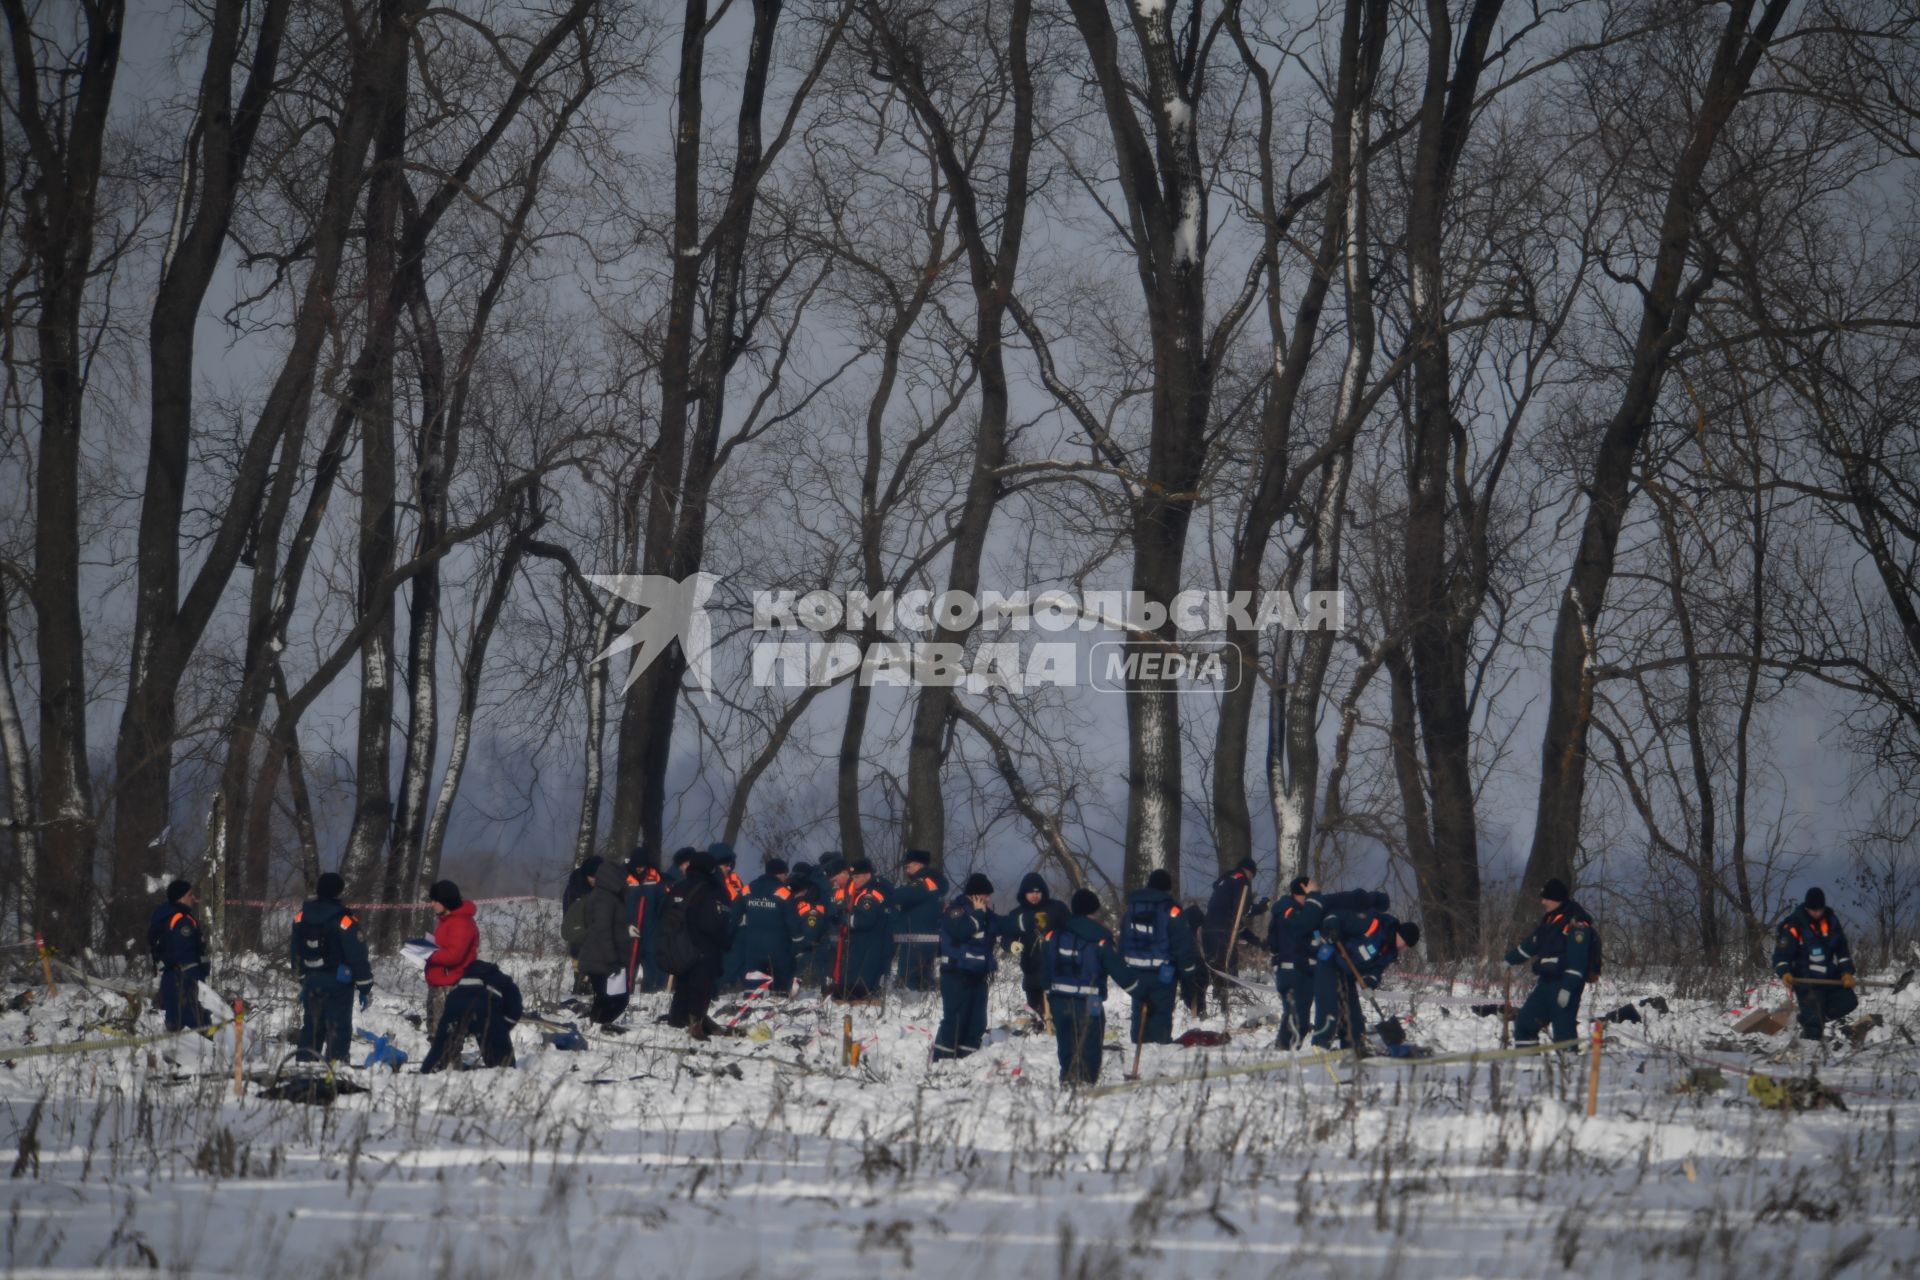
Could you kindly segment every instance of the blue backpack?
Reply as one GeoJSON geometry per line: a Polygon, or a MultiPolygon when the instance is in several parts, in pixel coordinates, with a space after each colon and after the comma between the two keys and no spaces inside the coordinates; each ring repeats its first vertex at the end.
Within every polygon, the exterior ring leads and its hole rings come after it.
{"type": "Polygon", "coordinates": [[[994,971],[995,963],[992,951],[991,929],[983,930],[979,935],[957,942],[942,928],[939,934],[939,953],[942,960],[955,971],[966,973],[989,973],[994,971]]]}
{"type": "Polygon", "coordinates": [[[1052,958],[1052,974],[1051,991],[1060,995],[1097,998],[1104,994],[1104,974],[1098,954],[1098,941],[1086,939],[1064,928],[1050,934],[1047,942],[1052,958]]]}
{"type": "Polygon", "coordinates": [[[1123,920],[1119,943],[1122,956],[1130,968],[1144,971],[1154,971],[1153,977],[1161,986],[1174,981],[1170,935],[1172,902],[1142,900],[1130,902],[1123,920]]]}

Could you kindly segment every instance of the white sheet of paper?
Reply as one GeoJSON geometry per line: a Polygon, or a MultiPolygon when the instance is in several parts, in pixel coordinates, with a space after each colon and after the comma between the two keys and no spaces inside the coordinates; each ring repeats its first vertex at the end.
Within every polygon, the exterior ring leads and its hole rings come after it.
{"type": "Polygon", "coordinates": [[[606,995],[611,996],[626,994],[628,989],[628,980],[625,970],[619,970],[609,976],[606,985],[606,995]]]}
{"type": "Polygon", "coordinates": [[[431,943],[409,942],[402,946],[402,955],[423,969],[435,950],[431,943]]]}

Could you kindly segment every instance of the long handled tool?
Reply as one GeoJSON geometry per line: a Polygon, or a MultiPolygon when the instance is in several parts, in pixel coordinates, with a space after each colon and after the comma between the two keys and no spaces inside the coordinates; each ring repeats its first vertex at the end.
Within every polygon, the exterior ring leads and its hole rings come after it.
{"type": "Polygon", "coordinates": [[[1851,985],[1858,988],[1875,989],[1884,989],[1896,993],[1903,991],[1910,985],[1915,975],[1913,970],[1908,970],[1891,982],[1884,982],[1857,980],[1852,984],[1848,984],[1842,979],[1793,978],[1793,986],[1846,986],[1851,985]]]}
{"type": "Polygon", "coordinates": [[[1135,1001],[1135,1049],[1131,1071],[1124,1079],[1139,1080],[1144,1042],[1144,1027],[1146,1008],[1146,1003],[1143,998],[1135,1001]]]}
{"type": "MultiPolygon", "coordinates": [[[[1368,1000],[1380,1021],[1373,1029],[1388,1046],[1398,1046],[1406,1041],[1405,1031],[1397,1019],[1387,1017],[1368,989],[1368,1000]]],[[[1335,947],[1354,979],[1357,989],[1367,990],[1356,966],[1340,940],[1336,938],[1334,942],[1335,947]]]]}
{"type": "MultiPolygon", "coordinates": [[[[1242,886],[1221,967],[1230,974],[1234,972],[1234,957],[1244,910],[1251,885],[1250,880],[1242,886]]],[[[1221,1008],[1223,1029],[1230,1025],[1228,1014],[1228,994],[1225,988],[1216,986],[1221,1008]]]]}

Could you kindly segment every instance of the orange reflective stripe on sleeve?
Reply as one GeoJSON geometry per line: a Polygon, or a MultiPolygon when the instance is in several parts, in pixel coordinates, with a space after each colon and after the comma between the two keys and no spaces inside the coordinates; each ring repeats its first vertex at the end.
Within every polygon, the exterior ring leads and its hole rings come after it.
{"type": "Polygon", "coordinates": [[[1170,907],[1170,915],[1177,918],[1181,913],[1180,909],[1177,905],[1170,907]]]}
{"type": "Polygon", "coordinates": [[[1378,917],[1375,917],[1370,923],[1364,936],[1371,936],[1377,931],[1380,922],[1378,917]]]}
{"type": "Polygon", "coordinates": [[[352,927],[354,923],[353,917],[343,914],[340,920],[340,926],[343,930],[352,927]]]}
{"type": "Polygon", "coordinates": [[[295,923],[299,923],[303,917],[303,910],[297,910],[295,915],[293,918],[295,923]]]}

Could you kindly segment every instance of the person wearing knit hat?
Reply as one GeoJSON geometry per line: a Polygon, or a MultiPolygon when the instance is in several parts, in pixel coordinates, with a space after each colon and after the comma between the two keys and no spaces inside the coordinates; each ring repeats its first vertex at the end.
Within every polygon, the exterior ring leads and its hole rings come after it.
{"type": "Polygon", "coordinates": [[[908,991],[926,991],[935,988],[937,945],[933,940],[940,932],[949,883],[945,875],[931,867],[931,855],[921,850],[909,850],[903,855],[901,879],[890,898],[890,904],[895,914],[899,978],[908,991]]]}
{"type": "Polygon", "coordinates": [[[358,921],[340,900],[346,888],[341,875],[330,871],[318,877],[313,897],[294,914],[288,955],[295,975],[301,983],[302,1024],[295,1050],[304,1061],[323,1055],[329,1061],[346,1062],[352,1038],[355,992],[361,1011],[369,1008],[373,979],[368,948],[358,921]]]}
{"type": "Polygon", "coordinates": [[[1544,882],[1539,897],[1544,914],[1530,937],[1506,954],[1508,965],[1530,964],[1537,984],[1513,1019],[1512,1026],[1516,1046],[1536,1044],[1541,1027],[1550,1024],[1555,1043],[1578,1039],[1578,1012],[1586,984],[1599,973],[1600,938],[1591,916],[1574,900],[1563,882],[1555,877],[1544,882]]]}
{"type": "Polygon", "coordinates": [[[1083,887],[1075,891],[1070,901],[1071,916],[1051,929],[1042,944],[1042,964],[1054,1025],[1061,1080],[1065,1086],[1088,1085],[1097,1082],[1101,1070],[1105,1027],[1104,1003],[1109,980],[1132,993],[1141,980],[1125,964],[1110,932],[1096,919],[1102,907],[1097,894],[1083,887]]]}
{"type": "Polygon", "coordinates": [[[1173,879],[1166,869],[1155,869],[1149,876],[1146,886],[1129,894],[1119,924],[1118,948],[1129,970],[1139,979],[1134,988],[1129,1032],[1132,1043],[1171,1044],[1173,1015],[1181,982],[1193,982],[1202,971],[1192,932],[1173,896],[1173,879]]]}
{"type": "Polygon", "coordinates": [[[967,879],[962,892],[947,904],[939,922],[939,986],[943,1012],[934,1038],[933,1058],[936,1062],[967,1057],[979,1049],[985,1033],[992,974],[996,971],[995,941],[1004,929],[991,904],[993,888],[987,877],[976,872],[967,879]]]}
{"type": "Polygon", "coordinates": [[[1799,1040],[1820,1043],[1826,1023],[1843,1019],[1859,1006],[1854,990],[1856,969],[1844,929],[1819,886],[1808,888],[1800,905],[1779,925],[1772,960],[1774,971],[1790,989],[1798,1006],[1799,1040]]]}
{"type": "Polygon", "coordinates": [[[161,975],[160,1000],[167,1030],[206,1026],[210,1018],[199,1000],[198,987],[210,975],[204,948],[204,936],[199,925],[192,882],[176,878],[167,887],[166,901],[157,908],[150,920],[148,935],[150,957],[161,975]]]}
{"type": "Polygon", "coordinates": [[[663,873],[666,883],[670,886],[679,882],[685,875],[689,864],[698,851],[690,846],[683,846],[675,851],[670,861],[670,868],[663,873]]]}
{"type": "Polygon", "coordinates": [[[428,896],[438,916],[433,936],[434,950],[425,963],[425,979],[428,989],[426,1026],[438,1029],[445,1009],[448,992],[460,982],[470,964],[478,958],[480,943],[475,904],[464,900],[455,882],[443,879],[431,885],[428,896]]]}

